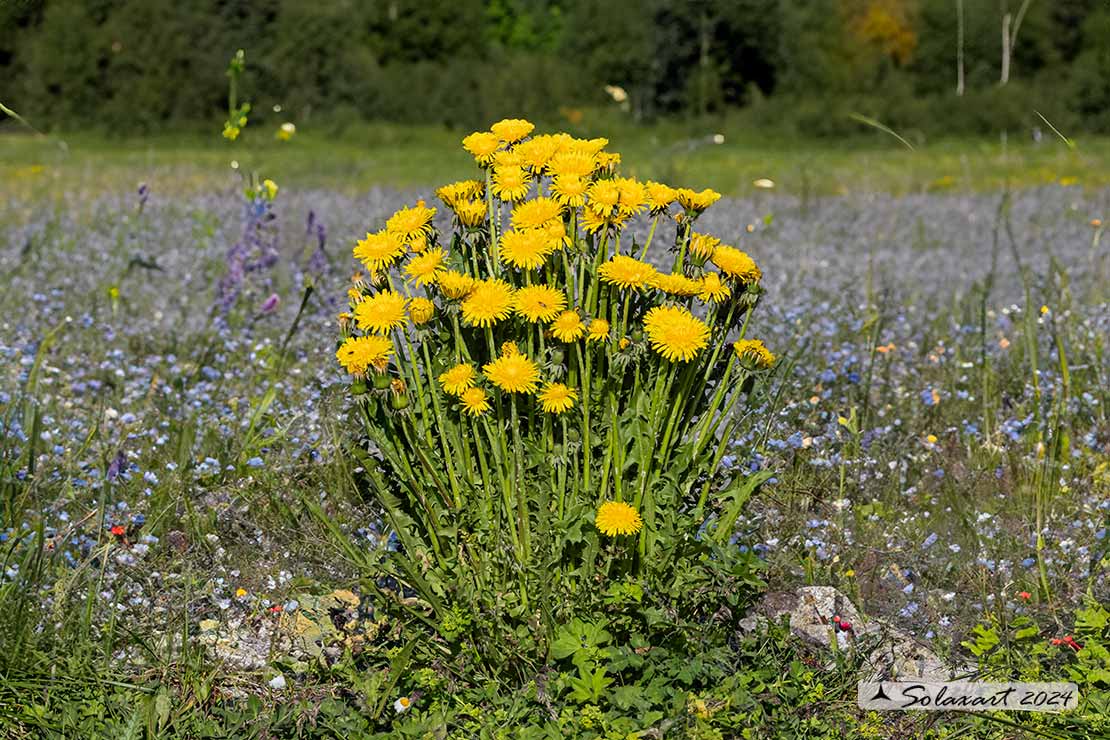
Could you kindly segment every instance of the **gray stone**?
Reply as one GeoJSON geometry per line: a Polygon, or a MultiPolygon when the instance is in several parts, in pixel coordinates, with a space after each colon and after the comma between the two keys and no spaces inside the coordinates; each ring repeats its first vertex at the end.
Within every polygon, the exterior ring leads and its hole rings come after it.
{"type": "Polygon", "coordinates": [[[788,616],[791,633],[813,647],[824,649],[835,649],[839,651],[859,651],[864,655],[862,680],[924,679],[945,680],[968,675],[973,669],[966,665],[948,665],[931,650],[909,633],[881,620],[865,618],[844,594],[830,586],[806,586],[794,590],[768,593],[741,622],[741,630],[750,631],[769,621],[777,622],[788,616]],[[837,629],[836,618],[851,625],[849,630],[837,629]]]}

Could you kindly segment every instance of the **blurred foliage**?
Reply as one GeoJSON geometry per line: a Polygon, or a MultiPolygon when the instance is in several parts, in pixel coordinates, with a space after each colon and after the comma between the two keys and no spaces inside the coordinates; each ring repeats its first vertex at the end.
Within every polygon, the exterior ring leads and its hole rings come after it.
{"type": "Polygon", "coordinates": [[[965,95],[956,96],[958,23],[957,0],[812,0],[803,4],[769,0],[460,0],[452,3],[267,0],[10,0],[0,3],[0,74],[5,102],[46,126],[69,129],[95,127],[122,133],[147,133],[167,125],[184,128],[214,121],[224,106],[222,73],[227,58],[236,48],[246,48],[250,72],[246,94],[262,117],[281,105],[280,117],[334,131],[360,121],[441,123],[453,128],[475,127],[509,114],[574,123],[579,108],[611,104],[637,122],[675,114],[716,114],[730,108],[765,105],[769,119],[811,135],[838,135],[860,129],[843,111],[861,113],[895,127],[930,133],[984,133],[1037,127],[1036,108],[1061,129],[1110,130],[1110,11],[1101,0],[1033,0],[1023,9],[1023,0],[962,0],[965,95]],[[1001,85],[1002,27],[1008,14],[1015,32],[1010,82],[1001,85]]]}

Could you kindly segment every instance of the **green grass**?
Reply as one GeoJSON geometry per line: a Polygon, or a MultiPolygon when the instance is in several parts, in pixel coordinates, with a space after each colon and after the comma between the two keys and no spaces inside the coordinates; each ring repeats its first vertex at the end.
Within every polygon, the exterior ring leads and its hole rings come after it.
{"type": "MultiPolygon", "coordinates": [[[[1071,148],[1050,133],[1037,145],[1026,136],[976,140],[940,140],[923,143],[910,150],[891,135],[861,124],[861,135],[847,143],[785,138],[773,132],[750,130],[740,118],[715,121],[671,122],[642,127],[611,119],[577,126],[539,126],[543,130],[566,128],[578,136],[609,135],[612,150],[622,152],[625,174],[679,186],[710,187],[735,197],[761,194],[752,182],[769,177],[777,192],[803,197],[869,192],[900,194],[947,191],[979,191],[1059,183],[1096,188],[1110,183],[1110,138],[1079,139],[1071,148]]],[[[217,130],[125,140],[83,133],[38,137],[14,131],[0,137],[0,171],[7,189],[46,179],[68,187],[84,184],[129,186],[140,176],[163,192],[204,190],[222,184],[234,158],[246,169],[262,164],[277,182],[354,192],[378,185],[407,188],[426,187],[473,175],[472,161],[458,144],[466,132],[433,127],[365,124],[334,133],[305,124],[291,143],[272,139],[273,125],[249,127],[235,147],[220,139],[217,130]]]]}

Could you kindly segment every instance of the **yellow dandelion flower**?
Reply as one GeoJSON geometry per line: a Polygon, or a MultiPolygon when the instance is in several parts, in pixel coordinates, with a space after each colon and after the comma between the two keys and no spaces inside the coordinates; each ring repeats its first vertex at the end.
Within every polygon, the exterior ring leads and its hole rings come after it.
{"type": "Polygon", "coordinates": [[[550,329],[553,336],[557,339],[563,342],[573,342],[582,337],[587,332],[578,312],[568,310],[560,313],[550,325],[550,329]]]}
{"type": "Polygon", "coordinates": [[[730,297],[731,291],[729,287],[722,282],[718,273],[710,272],[704,275],[702,279],[698,296],[700,300],[707,302],[719,303],[724,301],[730,297]]]}
{"type": "Polygon", "coordinates": [[[618,345],[620,350],[625,350],[631,345],[631,341],[628,337],[623,337],[619,340],[618,345]]]}
{"type": "Polygon", "coordinates": [[[387,364],[389,356],[395,352],[392,343],[388,338],[374,335],[359,337],[350,337],[345,340],[336,352],[337,359],[342,367],[349,373],[353,375],[364,375],[370,367],[383,368],[387,364]]]}
{"type": "Polygon", "coordinates": [[[537,173],[541,172],[547,165],[550,160],[559,150],[564,145],[560,139],[552,135],[537,135],[517,145],[516,150],[524,165],[530,168],[537,173]]]}
{"type": "Polygon", "coordinates": [[[360,302],[363,298],[363,293],[358,289],[353,287],[348,289],[347,293],[349,302],[352,306],[360,302]]]}
{"type": "Polygon", "coordinates": [[[404,271],[415,284],[419,286],[436,283],[439,275],[446,271],[444,263],[445,253],[443,249],[438,248],[425,251],[409,260],[404,267],[404,271]]]}
{"type": "Polygon", "coordinates": [[[404,325],[406,318],[406,310],[407,300],[403,295],[390,291],[383,291],[359,302],[354,310],[354,315],[358,328],[380,334],[387,333],[393,329],[404,325]]]}
{"type": "Polygon", "coordinates": [[[541,404],[543,411],[547,413],[561,414],[571,409],[578,397],[577,390],[569,387],[562,383],[550,383],[543,388],[537,397],[541,404]]]}
{"type": "Polygon", "coordinates": [[[500,348],[500,354],[507,357],[520,354],[518,345],[513,341],[505,341],[500,348]]]}
{"type": "Polygon", "coordinates": [[[697,295],[702,291],[702,283],[680,273],[656,273],[651,280],[649,285],[670,295],[687,297],[697,295]]]}
{"type": "Polygon", "coordinates": [[[522,200],[526,197],[530,187],[530,174],[520,166],[494,168],[491,189],[492,193],[503,201],[517,201],[522,200]]]}
{"type": "Polygon", "coordinates": [[[539,383],[539,368],[535,363],[523,354],[515,354],[504,354],[494,361],[483,367],[483,372],[494,386],[507,393],[534,393],[539,383]]]}
{"type": "Polygon", "coordinates": [[[708,326],[694,316],[684,307],[669,305],[655,307],[648,311],[643,322],[645,332],[650,344],[655,351],[669,361],[688,361],[707,345],[710,332],[708,326]]]}
{"type": "Polygon", "coordinates": [[[598,268],[598,275],[601,281],[610,284],[626,289],[639,289],[647,285],[658,273],[652,265],[626,255],[616,255],[598,268]]]}
{"type": "Polygon", "coordinates": [[[479,200],[465,200],[456,203],[454,211],[461,224],[465,226],[474,227],[482,225],[486,220],[488,212],[487,205],[483,202],[479,200]]]}
{"type": "Polygon", "coordinates": [[[751,257],[742,251],[728,246],[719,246],[713,253],[711,260],[726,276],[743,283],[752,283],[757,282],[762,278],[762,273],[751,257]]]}
{"type": "Polygon", "coordinates": [[[433,302],[425,297],[415,297],[410,300],[409,307],[409,317],[414,325],[421,325],[426,323],[434,317],[435,311],[435,306],[433,302]]]}
{"type": "Polygon", "coordinates": [[[593,173],[597,165],[594,154],[571,150],[566,150],[555,154],[547,164],[547,173],[556,177],[574,177],[585,178],[593,173]]]}
{"type": "Polygon", "coordinates": [[[719,239],[710,235],[695,232],[691,234],[688,246],[688,250],[690,254],[702,262],[711,257],[716,249],[721,243],[719,239]]]}
{"type": "Polygon", "coordinates": [[[438,376],[438,380],[444,391],[449,394],[458,396],[474,386],[477,378],[477,372],[473,365],[466,363],[459,363],[438,376]]]}
{"type": "Polygon", "coordinates": [[[764,344],[760,339],[743,339],[733,343],[733,349],[736,357],[752,369],[768,369],[775,363],[775,356],[764,344]]]}
{"type": "Polygon", "coordinates": [[[561,220],[563,208],[556,200],[546,197],[539,197],[520,203],[513,208],[511,222],[513,228],[518,229],[538,228],[545,225],[550,221],[561,220]]]}
{"type": "Polygon", "coordinates": [[[440,290],[447,298],[454,299],[460,299],[466,297],[471,291],[476,283],[475,279],[470,275],[451,270],[440,274],[437,283],[440,290]]]}
{"type": "Polygon", "coordinates": [[[598,213],[607,217],[611,215],[616,209],[620,199],[621,191],[617,184],[611,180],[599,180],[590,184],[587,190],[587,196],[592,209],[598,213]]]}
{"type": "Polygon", "coordinates": [[[652,215],[658,215],[665,212],[678,196],[676,190],[664,184],[652,181],[648,181],[645,185],[649,210],[652,215]]]}
{"type": "Polygon", "coordinates": [[[358,241],[353,250],[354,257],[363,263],[368,270],[375,271],[386,269],[404,253],[405,244],[398,236],[387,231],[383,231],[373,234],[368,233],[364,239],[358,241]]]}
{"type": "Polygon", "coordinates": [[[603,342],[609,339],[610,326],[609,322],[603,319],[596,318],[591,320],[587,327],[587,342],[603,342]]]}
{"type": "Polygon", "coordinates": [[[467,325],[483,327],[492,326],[509,316],[514,302],[513,288],[506,282],[496,279],[486,279],[475,283],[474,287],[461,304],[461,310],[464,321],[467,325]]]}
{"type": "Polygon", "coordinates": [[[501,142],[497,135],[491,132],[475,132],[462,139],[463,148],[472,155],[480,165],[486,165],[491,162],[494,154],[501,146],[501,142]]]}
{"type": "Polygon", "coordinates": [[[571,139],[567,145],[567,150],[582,152],[592,155],[597,155],[609,144],[609,140],[602,137],[587,140],[579,139],[571,139]]]}
{"type": "Polygon", "coordinates": [[[640,213],[644,208],[648,199],[647,193],[644,185],[633,178],[618,178],[612,181],[617,185],[619,193],[618,210],[625,217],[640,213]]]}
{"type": "Polygon", "coordinates": [[[584,207],[580,221],[581,227],[591,234],[596,233],[611,225],[612,221],[603,214],[595,209],[592,203],[584,207]]]}
{"type": "Polygon", "coordinates": [[[543,265],[548,257],[554,252],[557,246],[547,231],[540,229],[529,229],[521,231],[508,231],[501,236],[499,260],[516,268],[530,270],[537,269],[543,265]]]}
{"type": "Polygon", "coordinates": [[[437,209],[426,207],[424,201],[420,199],[415,206],[402,208],[386,221],[386,231],[395,235],[408,245],[417,244],[424,244],[432,231],[431,221],[437,209]]]}
{"type": "Polygon", "coordinates": [[[720,199],[721,194],[710,189],[706,189],[698,192],[688,188],[681,188],[676,191],[676,197],[678,201],[687,211],[700,212],[708,208],[720,199]]]}
{"type": "Polygon", "coordinates": [[[460,399],[464,412],[472,416],[479,416],[485,414],[490,410],[491,406],[488,400],[488,395],[482,388],[476,387],[466,389],[460,396],[460,399]]]}
{"type": "Polygon", "coordinates": [[[492,164],[494,168],[525,167],[525,159],[514,149],[510,150],[502,150],[497,152],[493,155],[492,164]]]}
{"type": "Polygon", "coordinates": [[[436,190],[436,195],[449,207],[453,208],[460,202],[478,198],[484,194],[484,183],[471,179],[445,185],[436,190]]]}
{"type": "Polygon", "coordinates": [[[599,531],[607,536],[614,537],[620,535],[638,534],[642,526],[642,518],[635,508],[625,502],[606,501],[598,509],[595,521],[595,526],[599,531]]]}
{"type": "Polygon", "coordinates": [[[514,143],[528,136],[535,129],[534,124],[524,119],[504,119],[490,126],[491,132],[497,136],[499,140],[505,143],[514,143]]]}
{"type": "Polygon", "coordinates": [[[553,197],[563,206],[574,208],[581,207],[585,202],[585,196],[589,181],[577,175],[558,175],[553,178],[550,188],[553,197]]]}
{"type": "Polygon", "coordinates": [[[515,311],[531,323],[546,322],[551,320],[566,308],[567,302],[565,294],[559,290],[547,285],[535,285],[521,288],[515,293],[515,311]]]}

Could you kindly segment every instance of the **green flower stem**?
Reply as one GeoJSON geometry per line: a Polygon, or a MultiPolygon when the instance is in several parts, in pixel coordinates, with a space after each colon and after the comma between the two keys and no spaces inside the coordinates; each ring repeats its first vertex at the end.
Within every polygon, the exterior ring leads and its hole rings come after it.
{"type": "Polygon", "coordinates": [[[490,483],[489,465],[486,458],[485,447],[478,431],[478,423],[474,417],[470,417],[469,422],[470,435],[474,442],[475,450],[482,482],[482,493],[480,497],[483,503],[484,513],[484,520],[488,527],[492,525],[493,512],[492,514],[493,488],[490,483]]]}
{"type": "Polygon", "coordinates": [[[652,221],[652,225],[649,231],[648,237],[639,255],[638,259],[643,260],[653,239],[660,216],[656,215],[652,221]]]}
{"type": "Polygon", "coordinates": [[[451,316],[452,324],[455,340],[455,360],[456,364],[461,363],[463,358],[470,362],[470,357],[467,345],[463,339],[458,319],[458,314],[452,311],[451,316]]]}
{"type": "Polygon", "coordinates": [[[686,219],[681,226],[677,239],[680,243],[680,249],[675,261],[673,271],[678,272],[682,271],[692,232],[692,222],[686,219]]]}
{"type": "MultiPolygon", "coordinates": [[[[696,458],[704,447],[703,441],[715,430],[713,423],[714,416],[730,386],[728,385],[732,372],[738,361],[734,354],[730,359],[723,376],[720,380],[710,404],[704,412],[698,429],[695,434],[696,438],[694,452],[696,458]]],[[[740,391],[736,389],[733,395],[739,395],[740,391]]]]}
{"type": "Polygon", "coordinates": [[[581,442],[582,446],[583,462],[582,468],[584,485],[586,490],[590,490],[591,477],[590,413],[591,402],[590,391],[590,378],[589,365],[584,362],[579,342],[575,342],[574,348],[577,365],[581,368],[582,378],[582,394],[581,394],[583,414],[581,442]]]}
{"type": "MultiPolygon", "coordinates": [[[[722,337],[722,342],[715,344],[703,377],[703,383],[708,384],[712,370],[716,363],[721,351],[726,345],[727,333],[731,324],[735,309],[735,304],[731,304],[723,328],[722,337]]],[[[741,330],[740,339],[743,339],[747,326],[747,318],[750,317],[751,311],[749,310],[746,315],[744,324],[741,330]]],[[[718,314],[718,310],[714,310],[713,316],[714,320],[718,314]]],[[[712,322],[709,327],[713,328],[712,322]]]]}
{"type": "MultiPolygon", "coordinates": [[[[516,393],[510,395],[511,422],[514,442],[514,466],[513,487],[516,500],[519,531],[521,537],[522,555],[521,564],[522,570],[526,570],[530,562],[530,533],[529,516],[523,483],[523,443],[521,439],[517,408],[516,393]]],[[[522,601],[527,609],[527,594],[525,589],[522,593],[522,601]]]]}
{"type": "Polygon", "coordinates": [[[558,466],[558,480],[557,484],[558,496],[558,516],[560,521],[565,517],[566,472],[569,465],[569,461],[566,450],[567,440],[567,423],[565,415],[560,415],[561,436],[563,463],[558,466]]]}
{"type": "Polygon", "coordinates": [[[607,260],[607,247],[609,232],[607,228],[603,233],[593,265],[593,278],[590,282],[589,289],[586,300],[586,310],[589,315],[597,315],[598,287],[600,282],[597,278],[597,269],[607,260]]]}
{"type": "Polygon", "coordinates": [[[483,429],[490,444],[490,448],[493,454],[494,463],[498,471],[502,498],[503,511],[499,515],[503,513],[508,523],[511,539],[518,558],[523,557],[514,511],[515,505],[510,477],[511,473],[511,468],[508,462],[504,443],[503,424],[499,418],[497,425],[497,433],[492,429],[487,418],[481,416],[483,429]]]}
{"type": "MultiPolygon", "coordinates": [[[[454,464],[454,455],[445,433],[448,423],[446,415],[440,405],[438,395],[434,388],[429,388],[429,394],[431,398],[436,420],[436,426],[438,430],[440,444],[442,448],[453,498],[456,502],[460,502],[460,491],[454,464]]],[[[422,341],[421,346],[424,357],[424,367],[430,370],[432,366],[427,343],[422,341]]]]}
{"type": "MultiPolygon", "coordinates": [[[[718,469],[721,461],[731,442],[733,425],[729,426],[728,433],[722,434],[713,458],[708,476],[702,488],[696,510],[701,511],[705,505],[712,480],[718,469]]],[[[727,418],[731,413],[741,394],[737,392],[732,395],[722,414],[722,418],[727,418]]]]}
{"type": "Polygon", "coordinates": [[[495,213],[494,198],[491,187],[492,181],[492,169],[486,168],[486,185],[487,207],[489,224],[488,225],[490,243],[488,254],[492,256],[490,267],[491,274],[500,275],[499,245],[498,240],[497,228],[500,214],[497,213],[498,218],[495,218],[495,213]]]}
{"type": "Polygon", "coordinates": [[[427,415],[427,401],[424,395],[422,377],[418,356],[407,331],[396,329],[397,334],[402,338],[407,349],[407,363],[398,363],[402,368],[402,372],[408,375],[410,381],[416,391],[418,402],[421,412],[421,426],[426,443],[430,445],[434,444],[431,431],[425,420],[427,415]]]}

